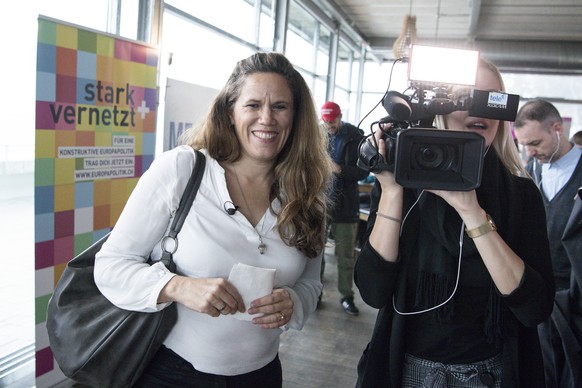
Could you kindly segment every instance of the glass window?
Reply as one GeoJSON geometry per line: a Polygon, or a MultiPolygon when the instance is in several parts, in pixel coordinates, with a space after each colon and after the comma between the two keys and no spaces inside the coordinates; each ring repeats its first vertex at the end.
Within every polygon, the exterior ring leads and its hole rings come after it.
{"type": "Polygon", "coordinates": [[[315,81],[314,91],[312,92],[313,94],[314,102],[316,106],[317,112],[319,112],[319,108],[327,101],[325,101],[326,95],[326,81],[320,78],[317,78],[315,81]]]}
{"type": "Polygon", "coordinates": [[[313,45],[309,42],[305,41],[302,37],[296,34],[292,31],[288,31],[287,36],[286,56],[294,65],[299,66],[307,70],[312,71],[313,65],[313,45]]]}
{"type": "Polygon", "coordinates": [[[137,40],[138,25],[139,11],[139,0],[118,0],[122,2],[121,3],[120,30],[119,35],[126,38],[130,39],[137,40]]]}
{"type": "Polygon", "coordinates": [[[362,100],[361,117],[359,121],[361,122],[360,128],[363,130],[366,135],[371,133],[370,130],[370,125],[374,122],[388,115],[380,103],[384,93],[363,93],[362,100]]]}
{"type": "Polygon", "coordinates": [[[579,103],[581,98],[582,82],[582,77],[578,76],[556,75],[544,75],[526,74],[504,73],[503,76],[507,92],[520,95],[520,106],[524,104],[528,99],[541,98],[546,99],[556,106],[562,117],[571,119],[571,126],[569,129],[569,138],[576,132],[582,130],[582,108],[579,103]]]}
{"type": "MultiPolygon", "coordinates": [[[[32,8],[28,2],[22,2],[24,5],[17,5],[27,9],[21,10],[27,14],[38,14],[62,20],[62,21],[76,24],[82,26],[101,31],[107,31],[107,26],[109,11],[109,0],[87,1],[81,2],[77,0],[46,0],[44,1],[35,1],[32,8]]],[[[11,9],[12,14],[19,13],[18,10],[11,9]]],[[[11,4],[12,8],[17,4],[11,4]]],[[[37,29],[35,27],[35,38],[37,29]]]]}
{"type": "Polygon", "coordinates": [[[350,86],[353,91],[356,92],[358,88],[358,83],[360,64],[360,60],[358,55],[358,58],[354,60],[352,69],[352,73],[351,84],[350,86]]]}
{"type": "Polygon", "coordinates": [[[338,61],[336,67],[336,82],[334,94],[334,99],[342,108],[342,119],[349,122],[353,122],[356,109],[351,103],[351,88],[350,90],[351,79],[353,75],[353,52],[342,42],[340,42],[338,50],[338,61]]]}
{"type": "Polygon", "coordinates": [[[210,24],[238,37],[249,42],[255,42],[254,19],[254,5],[242,0],[221,0],[203,1],[181,0],[166,0],[167,3],[187,13],[205,21],[210,24]]]}
{"type": "Polygon", "coordinates": [[[353,53],[344,43],[340,42],[338,50],[338,60],[336,68],[336,85],[349,90],[351,81],[352,73],[353,57],[353,53]]]}
{"type": "Polygon", "coordinates": [[[327,77],[328,69],[329,53],[331,38],[331,30],[321,24],[320,29],[319,44],[318,51],[318,55],[316,73],[325,77],[327,77]]]}
{"type": "Polygon", "coordinates": [[[312,72],[314,60],[313,57],[313,49],[314,35],[317,29],[316,22],[312,16],[308,15],[306,11],[294,2],[291,2],[289,9],[289,22],[287,34],[286,55],[292,63],[312,72]]]}
{"type": "Polygon", "coordinates": [[[212,88],[218,89],[223,86],[238,60],[247,57],[252,54],[252,50],[216,33],[173,14],[166,12],[164,16],[163,39],[163,58],[167,58],[171,52],[172,56],[171,64],[167,70],[167,77],[212,88]]]}
{"type": "Polygon", "coordinates": [[[263,4],[261,10],[259,34],[259,45],[263,51],[270,51],[273,49],[274,29],[274,23],[272,6],[271,1],[267,0],[262,1],[263,4]]]}

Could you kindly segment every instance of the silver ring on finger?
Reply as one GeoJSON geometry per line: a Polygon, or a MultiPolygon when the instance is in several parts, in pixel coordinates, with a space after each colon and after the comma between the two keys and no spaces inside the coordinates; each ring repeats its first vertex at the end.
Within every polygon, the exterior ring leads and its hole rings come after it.
{"type": "Polygon", "coordinates": [[[220,312],[221,312],[226,308],[226,304],[222,304],[224,305],[222,307],[217,310],[220,312]]]}

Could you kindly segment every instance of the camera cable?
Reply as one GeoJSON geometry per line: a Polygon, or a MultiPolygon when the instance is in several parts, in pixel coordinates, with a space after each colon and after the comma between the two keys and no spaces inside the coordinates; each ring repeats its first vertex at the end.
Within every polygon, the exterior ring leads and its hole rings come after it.
{"type": "MultiPolygon", "coordinates": [[[[451,300],[454,296],[457,290],[459,282],[461,265],[462,263],[462,251],[464,239],[465,224],[462,220],[459,238],[459,253],[457,270],[457,274],[454,288],[450,296],[446,300],[439,304],[429,308],[421,310],[406,312],[400,311],[396,306],[395,296],[392,297],[394,311],[400,315],[413,315],[425,313],[430,311],[435,310],[443,306],[451,300]]],[[[419,201],[425,190],[422,190],[417,199],[411,207],[407,212],[403,219],[400,230],[400,236],[402,233],[403,228],[406,220],[412,209],[416,206],[419,201]]],[[[484,157],[489,152],[490,146],[487,146],[484,153],[484,157]]]]}
{"type": "MultiPolygon", "coordinates": [[[[457,274],[454,288],[450,296],[446,300],[439,304],[429,308],[421,310],[405,312],[401,311],[396,307],[396,302],[394,294],[392,300],[393,304],[393,308],[396,313],[403,316],[410,315],[415,315],[424,313],[435,310],[443,306],[451,300],[454,296],[457,290],[459,282],[462,259],[462,250],[463,246],[465,225],[463,220],[461,227],[459,241],[459,253],[457,270],[457,274]]],[[[406,220],[411,211],[418,202],[425,191],[423,189],[415,202],[408,211],[403,219],[400,231],[400,234],[402,234],[403,227],[406,220]]]]}

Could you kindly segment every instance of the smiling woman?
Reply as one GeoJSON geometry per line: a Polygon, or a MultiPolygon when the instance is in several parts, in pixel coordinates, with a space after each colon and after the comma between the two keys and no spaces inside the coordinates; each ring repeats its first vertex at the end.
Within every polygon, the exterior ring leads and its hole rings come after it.
{"type": "MultiPolygon", "coordinates": [[[[137,384],[144,387],[197,385],[204,386],[226,381],[228,385],[246,387],[282,387],[282,370],[278,355],[280,334],[287,329],[300,330],[316,307],[321,290],[320,267],[326,238],[325,229],[326,194],[331,178],[331,168],[327,153],[325,136],[319,125],[312,98],[305,81],[282,53],[258,53],[238,62],[229,78],[212,103],[207,117],[200,125],[185,132],[182,145],[163,154],[139,181],[109,239],[96,257],[95,278],[100,290],[117,306],[130,310],[153,311],[176,302],[179,318],[151,365],[137,384]],[[192,149],[200,149],[207,157],[207,167],[196,199],[181,232],[181,244],[173,256],[179,275],[170,274],[164,267],[148,266],[140,252],[155,245],[172,212],[173,189],[182,186],[190,173],[192,149]],[[276,273],[265,294],[248,302],[229,275],[234,265],[240,264],[276,273]],[[182,375],[175,374],[175,365],[182,365],[182,375]],[[249,319],[241,320],[240,313],[248,313],[249,319]],[[149,211],[143,210],[145,200],[149,211]],[[139,235],[139,239],[127,238],[139,235]]],[[[256,279],[248,279],[249,284],[258,284],[256,279]]]]}

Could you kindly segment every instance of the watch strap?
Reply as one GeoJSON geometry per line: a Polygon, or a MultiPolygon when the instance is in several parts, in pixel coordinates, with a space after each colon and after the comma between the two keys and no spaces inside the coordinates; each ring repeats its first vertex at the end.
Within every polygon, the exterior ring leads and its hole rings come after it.
{"type": "Polygon", "coordinates": [[[496,226],[491,217],[488,213],[487,216],[487,221],[479,226],[475,228],[470,229],[466,229],[466,231],[467,235],[471,238],[475,238],[496,230],[496,226]]]}

